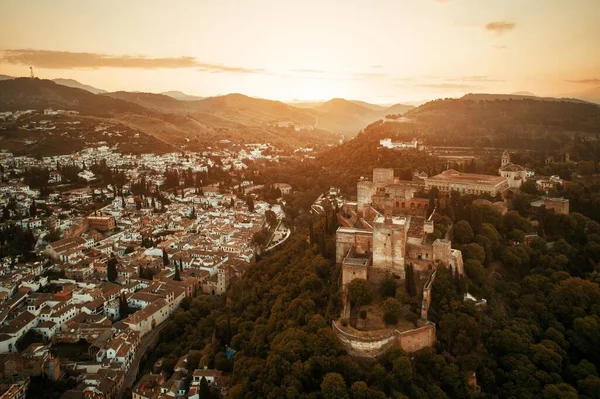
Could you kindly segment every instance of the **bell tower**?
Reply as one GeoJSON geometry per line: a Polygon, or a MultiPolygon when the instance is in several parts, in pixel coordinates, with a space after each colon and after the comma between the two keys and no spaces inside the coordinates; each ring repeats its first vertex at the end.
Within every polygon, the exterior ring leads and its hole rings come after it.
{"type": "Polygon", "coordinates": [[[505,150],[502,155],[501,162],[501,167],[503,167],[510,163],[510,157],[509,153],[505,150]]]}

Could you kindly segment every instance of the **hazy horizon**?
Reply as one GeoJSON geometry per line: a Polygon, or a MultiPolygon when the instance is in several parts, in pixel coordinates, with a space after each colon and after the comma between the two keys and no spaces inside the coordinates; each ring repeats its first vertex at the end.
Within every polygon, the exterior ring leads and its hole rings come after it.
{"type": "Polygon", "coordinates": [[[39,2],[35,7],[15,1],[4,1],[0,24],[0,74],[28,77],[30,64],[39,78],[68,78],[108,91],[164,92],[174,90],[202,97],[236,93],[277,100],[318,101],[341,98],[388,104],[461,96],[467,93],[508,93],[527,91],[540,96],[559,96],[600,86],[600,23],[600,1],[583,0],[574,5],[563,0],[521,2],[514,0],[485,4],[476,0],[381,1],[374,7],[360,1],[340,2],[279,2],[267,0],[252,3],[193,1],[183,1],[167,6],[157,1],[124,3],[112,1],[82,5],[74,1],[39,2]]]}

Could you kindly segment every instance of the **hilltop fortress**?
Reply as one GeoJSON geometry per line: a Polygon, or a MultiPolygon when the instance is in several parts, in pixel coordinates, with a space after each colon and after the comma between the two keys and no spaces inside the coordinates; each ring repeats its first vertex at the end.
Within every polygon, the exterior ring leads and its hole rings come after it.
{"type": "Polygon", "coordinates": [[[429,208],[429,199],[414,198],[415,192],[423,189],[423,182],[403,181],[394,178],[392,169],[374,169],[372,182],[362,180],[358,184],[357,202],[345,202],[342,212],[349,217],[339,216],[341,226],[336,232],[336,261],[342,264],[344,286],[355,278],[368,279],[379,274],[388,272],[403,279],[405,267],[408,263],[413,264],[415,272],[424,274],[431,273],[435,264],[443,264],[462,273],[463,269],[461,252],[452,248],[448,239],[438,239],[429,244],[426,236],[434,231],[434,222],[426,217],[434,211],[429,208]]]}
{"type": "Polygon", "coordinates": [[[350,317],[350,305],[346,298],[346,287],[353,280],[358,278],[376,283],[388,274],[404,281],[406,265],[411,264],[415,275],[426,282],[423,288],[423,298],[420,317],[414,329],[405,330],[389,329],[374,331],[359,331],[339,321],[333,322],[334,330],[350,354],[366,357],[379,356],[392,346],[399,345],[409,353],[435,344],[435,324],[427,320],[431,294],[431,288],[437,266],[443,265],[463,275],[463,263],[461,251],[451,248],[451,241],[446,238],[429,242],[428,235],[434,232],[434,223],[429,216],[435,211],[430,208],[428,199],[414,198],[415,192],[424,190],[424,181],[404,181],[394,178],[393,169],[374,169],[372,181],[360,180],[357,186],[357,202],[345,202],[338,217],[340,225],[336,233],[336,262],[342,266],[343,319],[350,317]]]}

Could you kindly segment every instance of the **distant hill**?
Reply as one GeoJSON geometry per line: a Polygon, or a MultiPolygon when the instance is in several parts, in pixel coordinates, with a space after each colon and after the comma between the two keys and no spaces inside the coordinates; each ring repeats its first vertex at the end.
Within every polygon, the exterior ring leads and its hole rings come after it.
{"type": "Polygon", "coordinates": [[[0,75],[0,81],[5,80],[15,79],[14,77],[6,75],[0,75]]]}
{"type": "Polygon", "coordinates": [[[54,79],[51,79],[58,84],[74,88],[77,88],[85,90],[90,92],[96,94],[106,93],[106,90],[100,89],[94,87],[89,85],[83,84],[73,79],[65,79],[58,78],[54,79]]]}
{"type": "Polygon", "coordinates": [[[96,95],[86,90],[65,86],[49,80],[24,78],[16,78],[16,79],[0,81],[0,110],[13,111],[27,109],[36,109],[41,110],[48,108],[74,110],[90,115],[107,117],[129,112],[130,113],[149,114],[149,110],[132,103],[104,96],[96,95]]]}
{"type": "Polygon", "coordinates": [[[168,92],[164,92],[160,93],[160,94],[168,96],[174,98],[178,100],[187,101],[195,101],[204,99],[206,97],[202,97],[191,95],[186,94],[180,91],[166,91],[168,92]]]}
{"type": "Polygon", "coordinates": [[[185,112],[185,103],[172,97],[161,94],[137,92],[116,91],[118,92],[104,93],[103,96],[121,100],[137,104],[144,107],[162,112],[185,112]]]}
{"type": "Polygon", "coordinates": [[[205,112],[245,124],[284,122],[288,121],[302,125],[314,126],[316,121],[315,117],[305,110],[291,106],[282,102],[251,97],[237,93],[221,96],[211,97],[195,102],[191,102],[189,106],[194,110],[200,112],[205,112]]]}
{"type": "Polygon", "coordinates": [[[435,145],[470,146],[550,150],[561,144],[553,140],[553,135],[578,133],[587,134],[594,133],[600,130],[600,106],[588,102],[552,99],[548,100],[541,98],[523,98],[518,96],[502,95],[476,96],[477,100],[473,100],[474,96],[468,95],[460,99],[448,99],[432,101],[410,111],[404,115],[412,122],[418,124],[418,130],[428,143],[435,145]]]}
{"type": "Polygon", "coordinates": [[[570,97],[598,104],[600,104],[600,86],[592,88],[583,91],[565,94],[563,95],[566,97],[570,97]]]}
{"type": "Polygon", "coordinates": [[[314,107],[315,114],[318,118],[318,122],[317,126],[321,128],[342,133],[351,137],[355,136],[359,131],[372,122],[382,119],[389,114],[402,114],[415,107],[412,106],[399,104],[388,107],[380,106],[358,101],[354,101],[336,98],[314,107]]]}
{"type": "MultiPolygon", "coordinates": [[[[41,110],[49,108],[79,111],[83,117],[111,124],[123,125],[134,131],[139,131],[171,146],[196,150],[204,148],[215,140],[226,139],[239,142],[261,142],[268,141],[281,148],[295,148],[303,146],[325,145],[337,143],[340,138],[339,134],[313,128],[316,118],[310,112],[275,101],[256,99],[236,94],[195,101],[181,101],[162,94],[120,92],[100,94],[94,94],[86,90],[64,86],[49,80],[19,78],[17,79],[0,81],[0,111],[13,111],[27,109],[41,110]],[[297,131],[284,125],[280,127],[277,122],[292,122],[295,126],[303,125],[307,128],[297,131]]],[[[57,138],[48,137],[50,141],[46,148],[57,147],[51,143],[57,138]]]]}
{"type": "Polygon", "coordinates": [[[536,95],[534,93],[526,91],[518,91],[516,92],[510,93],[511,95],[528,96],[532,97],[536,97],[536,95]]]}
{"type": "Polygon", "coordinates": [[[287,101],[286,104],[290,105],[297,108],[313,108],[321,105],[326,101],[309,101],[297,100],[293,100],[291,101],[287,101]]]}
{"type": "Polygon", "coordinates": [[[387,108],[386,108],[385,112],[388,114],[403,114],[415,108],[416,107],[412,105],[402,104],[395,104],[391,106],[387,108]]]}
{"type": "Polygon", "coordinates": [[[314,108],[316,110],[322,112],[326,112],[340,114],[354,114],[365,115],[373,113],[373,109],[357,103],[353,101],[346,100],[341,98],[334,98],[314,108]]]}
{"type": "Polygon", "coordinates": [[[531,95],[509,94],[498,94],[476,93],[469,93],[460,98],[461,100],[480,101],[508,100],[525,100],[523,99],[540,101],[557,102],[567,102],[584,103],[584,101],[574,98],[541,97],[536,96],[532,94],[531,95]]]}
{"type": "Polygon", "coordinates": [[[367,102],[356,100],[348,100],[351,102],[355,104],[359,105],[363,107],[368,108],[374,111],[384,111],[387,107],[382,105],[369,103],[367,102]]]}

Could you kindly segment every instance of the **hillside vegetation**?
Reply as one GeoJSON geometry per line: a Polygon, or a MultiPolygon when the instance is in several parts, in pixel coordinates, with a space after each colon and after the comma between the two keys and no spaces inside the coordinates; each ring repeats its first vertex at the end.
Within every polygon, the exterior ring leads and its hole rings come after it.
{"type": "MultiPolygon", "coordinates": [[[[198,367],[208,366],[231,374],[229,398],[279,398],[292,397],[333,399],[386,398],[581,398],[598,398],[600,354],[596,338],[600,329],[600,280],[596,264],[600,259],[600,224],[579,214],[559,215],[549,213],[544,216],[544,238],[537,238],[531,246],[513,243],[516,230],[530,232],[536,229],[526,215],[513,210],[503,216],[493,209],[473,206],[469,196],[454,195],[441,212],[464,231],[457,238],[465,260],[465,276],[459,277],[443,267],[439,268],[433,287],[431,318],[437,325],[438,344],[409,356],[397,347],[378,359],[362,360],[347,355],[331,328],[331,321],[337,318],[340,310],[339,280],[340,268],[331,261],[335,248],[332,232],[335,228],[324,221],[329,215],[313,220],[301,209],[288,213],[299,215],[293,222],[296,232],[281,250],[271,253],[252,267],[245,276],[227,291],[227,303],[210,296],[188,299],[169,321],[156,354],[166,357],[162,369],[171,373],[178,358],[192,349],[203,349],[198,367]],[[472,301],[462,301],[466,291],[487,299],[487,307],[477,308],[472,301]],[[310,224],[318,242],[311,245],[305,223],[310,224]],[[227,346],[237,351],[230,361],[225,356],[227,346]]],[[[403,290],[396,285],[396,295],[403,290]]]]}
{"type": "Polygon", "coordinates": [[[429,144],[444,145],[519,148],[545,148],[552,149],[555,145],[552,140],[561,134],[570,134],[577,133],[588,134],[600,131],[600,107],[594,104],[565,101],[542,101],[529,99],[513,100],[474,101],[466,99],[446,99],[429,102],[409,112],[405,115],[418,125],[419,134],[427,138],[429,144]]]}

